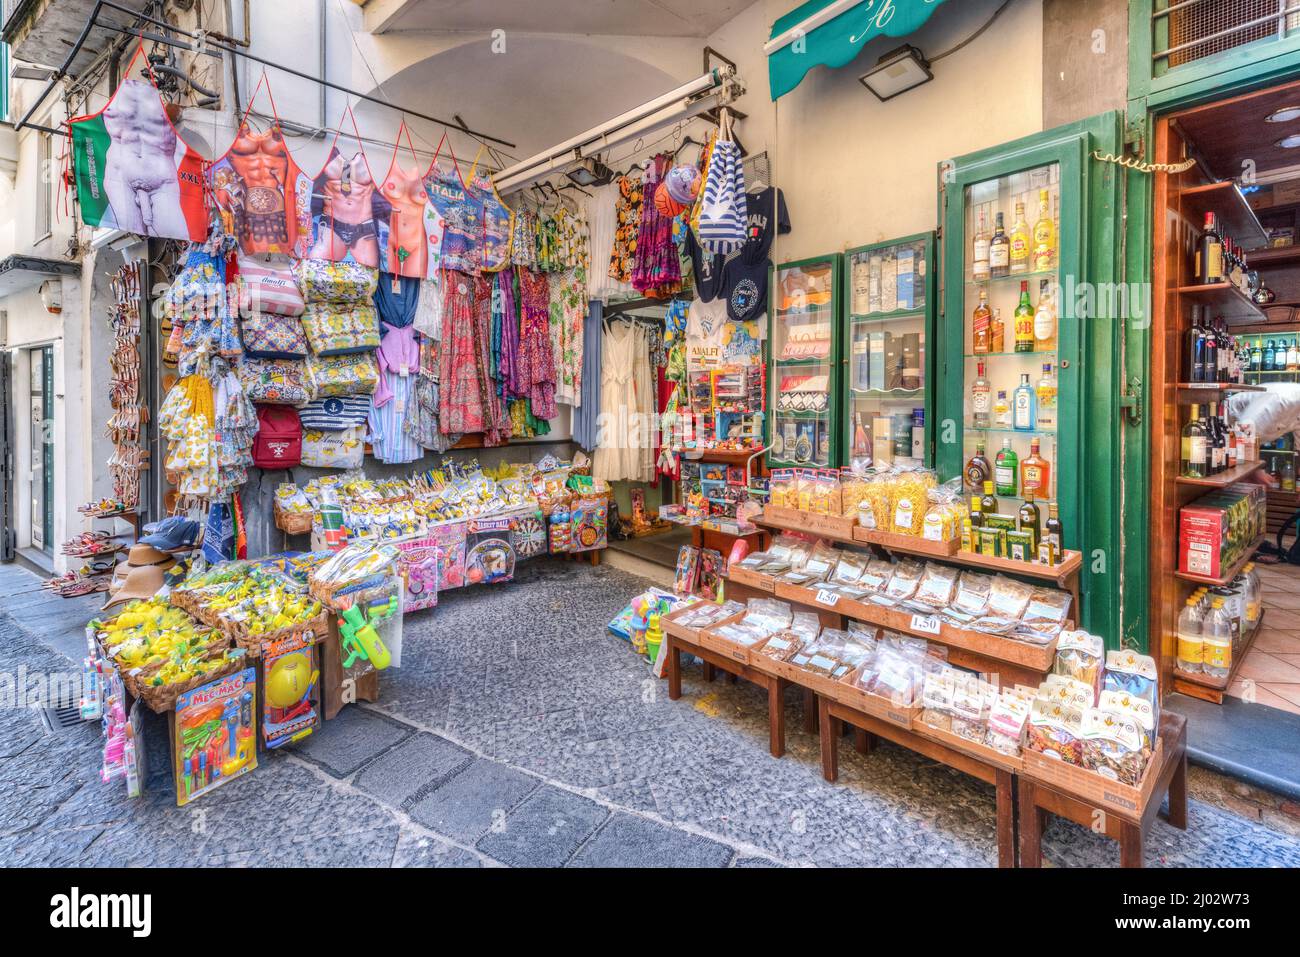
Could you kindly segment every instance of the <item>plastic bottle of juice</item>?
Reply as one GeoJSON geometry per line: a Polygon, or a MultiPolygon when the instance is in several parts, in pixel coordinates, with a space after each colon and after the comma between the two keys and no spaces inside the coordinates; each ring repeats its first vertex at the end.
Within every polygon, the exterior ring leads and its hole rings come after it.
{"type": "Polygon", "coordinates": [[[1177,666],[1180,671],[1191,673],[1200,673],[1203,669],[1204,654],[1203,619],[1196,596],[1192,596],[1186,600],[1184,609],[1179,614],[1177,625],[1177,666]]]}
{"type": "Polygon", "coordinates": [[[1232,628],[1222,598],[1213,598],[1210,614],[1203,627],[1203,672],[1209,676],[1226,679],[1230,673],[1232,661],[1232,628]]]}
{"type": "Polygon", "coordinates": [[[1245,627],[1249,630],[1254,628],[1259,620],[1262,608],[1261,584],[1253,561],[1245,565],[1242,573],[1245,583],[1244,589],[1245,599],[1245,627]]]}

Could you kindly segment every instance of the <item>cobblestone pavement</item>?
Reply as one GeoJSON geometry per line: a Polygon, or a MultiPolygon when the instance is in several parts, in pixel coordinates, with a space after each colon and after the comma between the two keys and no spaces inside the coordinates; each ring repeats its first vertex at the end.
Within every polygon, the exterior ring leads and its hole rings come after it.
{"type": "MultiPolygon", "coordinates": [[[[148,725],[150,785],[141,800],[126,799],[120,782],[100,782],[98,725],[49,733],[30,709],[0,708],[0,859],[12,865],[241,865],[554,866],[993,865],[996,861],[992,788],[888,744],[864,759],[844,738],[838,784],[821,780],[817,738],[800,730],[798,697],[790,696],[788,756],[776,761],[767,754],[766,694],[744,684],[704,683],[698,668],[686,669],[683,698],[676,703],[605,624],[646,582],[618,569],[547,561],[525,566],[515,584],[445,594],[439,608],[406,618],[403,667],[382,675],[380,703],[350,707],[305,742],[262,757],[256,772],[183,808],[176,808],[166,763],[166,729],[160,719],[148,725]]],[[[21,569],[0,565],[0,674],[67,672],[83,652],[82,625],[99,601],[50,598],[21,569]]],[[[1147,865],[1300,865],[1300,840],[1194,797],[1187,833],[1158,821],[1147,845],[1147,865]]],[[[1056,820],[1044,841],[1048,862],[1060,866],[1110,865],[1118,860],[1115,845],[1081,828],[1056,820]]]]}

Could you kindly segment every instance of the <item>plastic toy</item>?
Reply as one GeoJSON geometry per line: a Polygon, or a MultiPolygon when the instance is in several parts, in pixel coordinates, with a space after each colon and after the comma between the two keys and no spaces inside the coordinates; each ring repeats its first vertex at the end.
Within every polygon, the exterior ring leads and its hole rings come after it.
{"type": "Polygon", "coordinates": [[[175,747],[173,759],[178,805],[182,806],[211,789],[256,768],[256,723],[254,712],[256,671],[248,668],[178,696],[173,718],[175,747]]]}
{"type": "Polygon", "coordinates": [[[377,670],[385,670],[391,664],[391,654],[373,625],[396,614],[398,610],[397,599],[395,595],[376,608],[372,608],[367,612],[354,605],[343,611],[339,625],[343,656],[343,669],[351,668],[358,659],[368,662],[377,670]]]}

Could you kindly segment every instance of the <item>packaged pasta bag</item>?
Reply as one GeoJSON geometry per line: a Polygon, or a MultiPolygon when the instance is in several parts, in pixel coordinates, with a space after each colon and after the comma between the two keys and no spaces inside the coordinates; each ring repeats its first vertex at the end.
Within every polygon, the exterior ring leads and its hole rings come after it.
{"type": "Polygon", "coordinates": [[[863,491],[863,497],[859,505],[858,517],[860,526],[872,530],[889,531],[891,527],[891,515],[890,511],[893,485],[893,471],[880,471],[875,473],[866,481],[863,491]]]}
{"type": "Polygon", "coordinates": [[[920,536],[924,527],[925,516],[929,506],[928,491],[933,485],[933,474],[912,470],[898,473],[892,484],[889,532],[897,534],[920,536]]]}
{"type": "Polygon", "coordinates": [[[1100,710],[1123,715],[1135,721],[1143,734],[1145,746],[1153,750],[1155,742],[1155,714],[1149,701],[1122,691],[1114,691],[1102,690],[1097,705],[1100,710]]]}
{"type": "Polygon", "coordinates": [[[1129,649],[1112,649],[1107,653],[1105,674],[1103,680],[1103,690],[1125,692],[1148,703],[1151,711],[1153,728],[1159,729],[1159,715],[1158,670],[1153,657],[1139,654],[1129,649]]]}
{"type": "Polygon", "coordinates": [[[951,729],[954,734],[973,742],[982,743],[987,735],[988,716],[997,694],[995,687],[973,675],[964,675],[956,683],[953,696],[951,729]]]}
{"type": "Polygon", "coordinates": [[[1080,709],[1092,707],[1095,700],[1093,689],[1083,681],[1065,675],[1048,674],[1039,688],[1036,696],[1057,703],[1080,709]]]}
{"type": "Polygon", "coordinates": [[[1150,749],[1145,745],[1142,731],[1131,717],[1097,709],[1090,709],[1083,714],[1082,735],[1082,765],[1118,783],[1136,787],[1140,784],[1151,754],[1150,749]]]}
{"type": "Polygon", "coordinates": [[[841,503],[840,516],[847,518],[860,518],[860,506],[867,496],[868,478],[865,470],[857,468],[846,468],[841,470],[840,477],[840,499],[841,503]]]}
{"type": "Polygon", "coordinates": [[[1083,765],[1082,726],[1083,717],[1081,709],[1036,697],[1033,703],[1029,718],[1025,748],[1079,767],[1083,765]]]}
{"type": "Polygon", "coordinates": [[[1102,638],[1080,630],[1062,632],[1059,637],[1053,665],[1053,673],[1073,678],[1093,688],[1093,700],[1089,704],[1095,704],[1101,689],[1105,650],[1102,638]]]}
{"type": "Polygon", "coordinates": [[[931,541],[952,541],[960,536],[962,518],[966,515],[962,497],[961,479],[959,478],[939,486],[929,489],[927,493],[928,507],[924,517],[922,528],[922,537],[931,541]]]}
{"type": "Polygon", "coordinates": [[[796,506],[790,504],[790,497],[792,485],[791,469],[778,469],[772,471],[769,481],[769,487],[768,504],[774,508],[791,508],[796,506]]]}
{"type": "Polygon", "coordinates": [[[988,607],[984,616],[973,624],[980,630],[996,634],[1006,634],[1011,632],[1016,626],[1028,605],[1033,592],[1033,587],[998,574],[994,579],[990,589],[988,607]]]}

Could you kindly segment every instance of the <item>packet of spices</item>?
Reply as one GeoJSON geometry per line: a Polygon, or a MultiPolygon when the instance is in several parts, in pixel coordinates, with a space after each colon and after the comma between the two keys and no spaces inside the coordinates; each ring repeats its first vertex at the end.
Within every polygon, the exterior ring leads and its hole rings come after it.
{"type": "Polygon", "coordinates": [[[867,589],[879,592],[884,591],[894,574],[894,565],[887,559],[874,558],[869,559],[860,577],[858,584],[867,589]]]}
{"type": "Polygon", "coordinates": [[[1140,654],[1128,649],[1112,649],[1107,653],[1105,674],[1103,680],[1103,690],[1124,691],[1149,703],[1151,707],[1153,727],[1158,729],[1160,716],[1158,690],[1157,665],[1152,657],[1140,654]]]}
{"type": "Polygon", "coordinates": [[[949,667],[928,673],[923,680],[921,721],[931,727],[943,731],[952,731],[952,709],[955,690],[955,671],[949,667]]]}
{"type": "Polygon", "coordinates": [[[1091,686],[1067,675],[1049,674],[1040,687],[1037,697],[1043,698],[1058,704],[1062,704],[1081,709],[1094,706],[1095,696],[1091,686]]]}
{"type": "Polygon", "coordinates": [[[1130,717],[1096,709],[1090,709],[1084,713],[1082,727],[1083,765],[1108,778],[1134,787],[1140,783],[1150,755],[1144,744],[1143,734],[1135,721],[1130,717]]]}
{"type": "Polygon", "coordinates": [[[1125,716],[1132,719],[1142,731],[1145,746],[1150,749],[1154,748],[1155,715],[1151,705],[1147,700],[1122,691],[1103,690],[1100,694],[1097,706],[1099,710],[1125,716]]]}
{"type": "Polygon", "coordinates": [[[988,721],[988,730],[985,743],[1001,753],[1014,757],[1020,753],[1024,737],[1024,730],[1032,708],[1032,698],[1012,691],[1002,691],[990,711],[988,721]]]}
{"type": "Polygon", "coordinates": [[[1078,708],[1055,703],[1041,698],[1034,699],[1029,718],[1026,748],[1077,766],[1082,766],[1082,711],[1078,708]]]}

